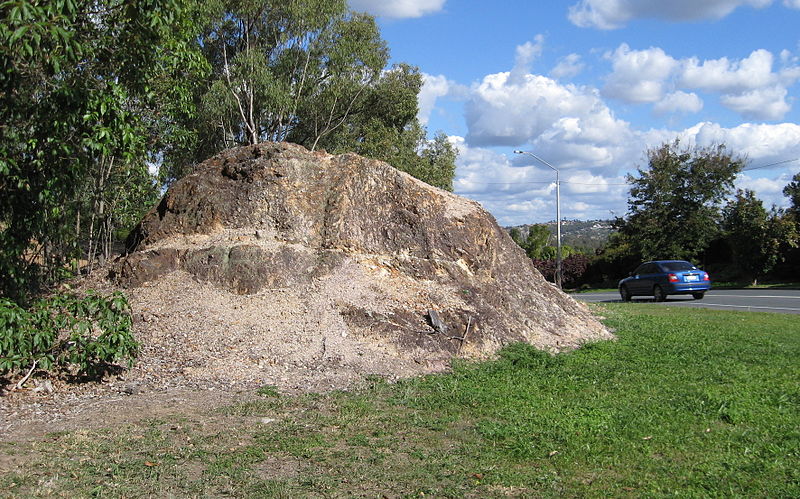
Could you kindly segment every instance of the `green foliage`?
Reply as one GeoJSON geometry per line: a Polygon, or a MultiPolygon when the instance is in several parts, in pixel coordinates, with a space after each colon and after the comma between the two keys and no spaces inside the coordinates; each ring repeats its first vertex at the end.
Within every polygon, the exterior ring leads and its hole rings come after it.
{"type": "MultiPolygon", "coordinates": [[[[163,98],[175,97],[179,90],[163,95],[151,91],[165,72],[189,65],[184,0],[104,0],[93,2],[20,0],[0,3],[0,136],[0,276],[0,294],[22,300],[40,284],[57,279],[67,263],[84,253],[92,261],[99,242],[143,210],[139,203],[158,189],[145,174],[147,153],[159,129],[155,105],[163,98]]],[[[180,89],[180,82],[170,87],[180,89]]]]}
{"type": "Polygon", "coordinates": [[[40,300],[26,310],[6,299],[0,299],[0,373],[12,373],[34,367],[45,370],[74,370],[81,375],[97,375],[108,365],[121,360],[131,363],[138,353],[138,345],[132,334],[132,322],[129,305],[124,295],[118,292],[108,297],[91,294],[81,297],[69,295],[60,295],[40,300]]]}
{"type": "Polygon", "coordinates": [[[528,234],[522,234],[518,230],[516,234],[512,234],[512,239],[525,250],[528,257],[534,259],[540,259],[545,258],[543,254],[550,240],[551,235],[548,227],[544,224],[535,224],[528,227],[528,234]]]}
{"type": "Polygon", "coordinates": [[[648,151],[649,168],[645,170],[639,168],[637,176],[629,175],[627,179],[632,186],[628,203],[629,209],[628,217],[622,221],[620,229],[633,250],[645,260],[673,258],[692,260],[697,260],[717,233],[720,205],[732,187],[736,175],[743,167],[743,160],[728,153],[723,145],[706,148],[683,148],[677,141],[648,151]]]}
{"type": "Polygon", "coordinates": [[[195,94],[199,112],[180,118],[183,143],[165,150],[161,177],[168,181],[186,173],[193,162],[200,161],[226,148],[265,141],[287,141],[300,144],[312,150],[321,148],[333,153],[353,152],[384,161],[434,186],[451,190],[455,169],[456,150],[441,132],[428,141],[427,132],[417,121],[417,96],[423,83],[419,70],[404,63],[386,69],[390,54],[372,17],[351,12],[343,0],[300,0],[288,3],[276,0],[248,0],[244,2],[220,0],[208,5],[200,22],[203,27],[198,43],[211,71],[211,75],[197,85],[195,94]]]}
{"type": "Polygon", "coordinates": [[[750,279],[756,284],[759,277],[768,272],[781,260],[786,246],[793,248],[797,246],[797,235],[794,225],[778,211],[768,212],[752,190],[739,190],[734,198],[725,207],[723,211],[722,227],[731,249],[735,266],[740,270],[741,274],[750,279]]]}
{"type": "Polygon", "coordinates": [[[800,173],[796,173],[792,178],[791,182],[784,187],[783,194],[789,198],[791,205],[790,210],[797,215],[800,216],[800,173]]]}

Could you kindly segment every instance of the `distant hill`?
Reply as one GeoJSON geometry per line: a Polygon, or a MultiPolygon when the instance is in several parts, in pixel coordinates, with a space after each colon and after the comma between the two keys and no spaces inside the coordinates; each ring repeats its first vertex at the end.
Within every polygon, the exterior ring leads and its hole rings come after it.
{"type": "MultiPolygon", "coordinates": [[[[605,245],[612,230],[612,220],[563,220],[561,226],[562,240],[562,244],[576,248],[583,248],[593,250],[597,249],[605,245]]],[[[556,245],[556,222],[552,221],[544,224],[548,226],[552,235],[550,245],[556,245]]],[[[509,231],[516,227],[524,234],[527,234],[530,226],[535,224],[527,224],[518,226],[504,227],[505,231],[509,231]]]]}

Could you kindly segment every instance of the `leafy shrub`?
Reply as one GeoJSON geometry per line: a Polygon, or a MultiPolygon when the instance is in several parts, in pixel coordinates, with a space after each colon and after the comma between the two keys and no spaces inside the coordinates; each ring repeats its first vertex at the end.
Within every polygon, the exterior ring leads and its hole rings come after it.
{"type": "Polygon", "coordinates": [[[25,369],[40,368],[46,370],[72,370],[81,375],[95,375],[100,373],[104,367],[119,360],[127,361],[130,365],[138,353],[138,344],[132,335],[132,321],[129,304],[123,294],[117,292],[107,297],[91,293],[83,297],[72,295],[60,295],[40,300],[26,310],[8,299],[0,299],[0,374],[12,373],[25,369]]]}
{"type": "MultiPolygon", "coordinates": [[[[584,275],[592,259],[590,256],[582,254],[573,254],[563,258],[562,263],[562,285],[566,288],[575,288],[579,286],[583,283],[584,275]]],[[[554,279],[557,263],[555,259],[533,259],[534,266],[539,270],[546,279],[554,279]]]]}

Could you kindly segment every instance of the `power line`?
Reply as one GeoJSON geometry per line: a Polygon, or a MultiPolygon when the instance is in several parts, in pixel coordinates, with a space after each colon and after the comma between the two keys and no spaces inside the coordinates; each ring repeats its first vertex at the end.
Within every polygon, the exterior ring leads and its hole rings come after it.
{"type": "Polygon", "coordinates": [[[778,165],[792,162],[800,160],[800,158],[793,158],[795,159],[790,159],[764,165],[761,166],[744,168],[742,171],[748,171],[760,169],[778,165]]]}

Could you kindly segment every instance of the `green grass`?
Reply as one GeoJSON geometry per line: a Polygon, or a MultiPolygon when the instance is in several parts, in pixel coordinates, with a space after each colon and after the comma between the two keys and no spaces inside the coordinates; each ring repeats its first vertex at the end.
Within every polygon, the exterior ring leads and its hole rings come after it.
{"type": "Polygon", "coordinates": [[[122,497],[169,496],[304,497],[421,497],[560,497],[564,496],[799,497],[800,485],[800,320],[790,315],[674,309],[643,304],[607,304],[598,309],[619,340],[589,345],[578,351],[553,357],[519,344],[506,348],[497,362],[456,364],[453,373],[388,384],[373,378],[369,387],[357,392],[297,397],[280,396],[269,386],[239,404],[210,414],[192,414],[175,421],[153,421],[100,431],[83,431],[52,435],[36,443],[0,444],[0,452],[15,455],[24,465],[0,478],[0,496],[20,497],[52,495],[122,497]]]}

